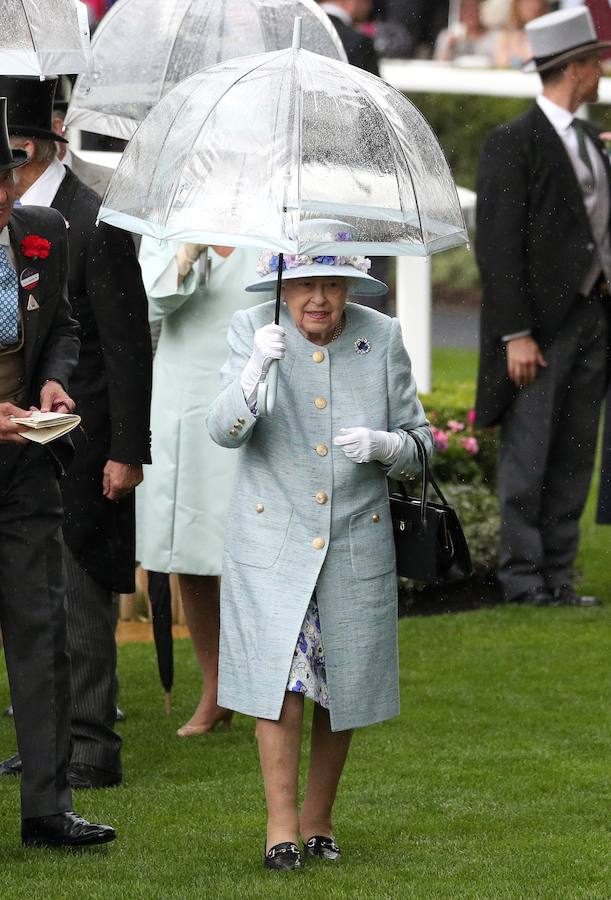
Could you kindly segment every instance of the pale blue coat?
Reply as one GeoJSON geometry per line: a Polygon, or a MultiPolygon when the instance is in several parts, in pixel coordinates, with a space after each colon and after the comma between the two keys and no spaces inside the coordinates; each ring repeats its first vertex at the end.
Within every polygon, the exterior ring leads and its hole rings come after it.
{"type": "Polygon", "coordinates": [[[390,470],[377,463],[355,464],[332,441],[342,427],[363,426],[378,430],[416,429],[430,450],[433,441],[416,389],[398,321],[361,306],[347,304],[345,329],[338,339],[322,348],[312,344],[296,330],[285,307],[280,321],[287,331],[287,356],[280,364],[278,399],[273,418],[254,417],[244,399],[238,378],[252,351],[254,330],[273,320],[273,304],[269,303],[235,313],[228,332],[229,357],[221,373],[221,391],[209,409],[208,426],[212,439],[223,446],[239,449],[239,462],[226,530],[221,593],[221,626],[218,704],[259,718],[279,719],[296,642],[312,593],[316,589],[326,661],[332,730],[342,730],[382,721],[399,713],[397,638],[397,595],[394,546],[387,491],[387,475],[400,479],[416,461],[415,443],[406,435],[400,457],[390,470]],[[371,344],[369,353],[357,354],[354,341],[364,338],[371,344]]]}

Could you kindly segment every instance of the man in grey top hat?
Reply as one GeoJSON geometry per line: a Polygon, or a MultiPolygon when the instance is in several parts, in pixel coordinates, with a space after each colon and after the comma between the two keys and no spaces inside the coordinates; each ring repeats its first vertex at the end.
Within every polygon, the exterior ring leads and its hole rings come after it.
{"type": "Polygon", "coordinates": [[[544,89],[535,106],[522,116],[494,130],[485,142],[478,175],[478,222],[476,250],[484,292],[481,321],[481,346],[476,418],[480,426],[500,425],[499,493],[502,527],[498,575],[507,600],[543,605],[591,605],[598,601],[575,593],[572,572],[578,544],[578,526],[590,483],[607,363],[607,317],[611,268],[611,169],[595,128],[574,116],[581,104],[597,100],[601,51],[609,44],[598,41],[589,11],[582,7],[544,15],[528,24],[527,31],[534,57],[525,68],[539,73],[544,89]]]}

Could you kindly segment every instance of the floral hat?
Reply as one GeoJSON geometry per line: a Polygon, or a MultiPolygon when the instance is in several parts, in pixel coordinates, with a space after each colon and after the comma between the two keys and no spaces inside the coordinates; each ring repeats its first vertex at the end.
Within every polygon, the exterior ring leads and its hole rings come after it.
{"type": "MultiPolygon", "coordinates": [[[[364,256],[346,255],[322,255],[318,256],[283,254],[283,281],[299,278],[324,277],[344,277],[350,279],[349,289],[353,292],[364,295],[382,295],[388,292],[387,285],[368,274],[372,261],[364,256]]],[[[317,219],[304,223],[307,237],[311,240],[327,243],[332,242],[347,242],[352,240],[350,226],[345,223],[332,220],[317,219]]],[[[279,254],[266,250],[261,256],[257,267],[258,281],[245,287],[247,292],[267,292],[276,284],[279,264],[279,254]]]]}

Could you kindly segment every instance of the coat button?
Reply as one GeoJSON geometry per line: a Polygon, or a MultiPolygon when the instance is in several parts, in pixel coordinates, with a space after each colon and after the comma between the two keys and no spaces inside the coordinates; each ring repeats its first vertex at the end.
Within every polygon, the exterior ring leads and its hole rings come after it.
{"type": "Polygon", "coordinates": [[[316,408],[320,410],[324,410],[327,406],[327,402],[325,398],[321,397],[317,397],[314,401],[316,408]]]}
{"type": "Polygon", "coordinates": [[[236,422],[234,426],[237,431],[241,431],[243,427],[243,425],[238,422],[240,421],[236,422]]]}
{"type": "Polygon", "coordinates": [[[245,425],[245,419],[241,417],[239,417],[237,421],[241,426],[245,425]]]}
{"type": "Polygon", "coordinates": [[[315,496],[316,502],[321,505],[325,505],[328,501],[328,494],[324,491],[319,491],[315,496]]]}
{"type": "Polygon", "coordinates": [[[325,357],[324,353],[321,351],[316,351],[312,354],[312,358],[315,363],[320,363],[324,361],[325,357]]]}
{"type": "Polygon", "coordinates": [[[236,428],[231,428],[229,432],[229,435],[233,437],[237,436],[238,434],[238,432],[236,428]]]}
{"type": "Polygon", "coordinates": [[[375,523],[379,523],[380,520],[380,516],[377,514],[373,514],[372,517],[372,522],[375,523]]]}
{"type": "Polygon", "coordinates": [[[265,508],[263,504],[259,503],[257,503],[255,509],[257,513],[263,513],[265,508]]]}
{"type": "Polygon", "coordinates": [[[317,445],[315,449],[315,452],[321,457],[325,457],[328,453],[328,448],[325,444],[321,443],[321,444],[317,445]]]}
{"type": "Polygon", "coordinates": [[[318,550],[322,550],[325,546],[326,542],[325,541],[322,537],[317,537],[312,541],[312,545],[314,549],[318,550]]]}

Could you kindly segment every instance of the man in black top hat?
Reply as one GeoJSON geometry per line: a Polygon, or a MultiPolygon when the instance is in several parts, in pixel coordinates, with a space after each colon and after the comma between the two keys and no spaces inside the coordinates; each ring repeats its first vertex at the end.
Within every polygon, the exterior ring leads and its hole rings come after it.
{"type": "Polygon", "coordinates": [[[596,101],[601,70],[600,57],[607,44],[598,41],[588,9],[581,7],[538,17],[525,28],[535,57],[527,68],[539,72],[544,90],[528,113],[494,130],[485,143],[479,167],[476,251],[484,292],[481,323],[481,345],[476,420],[481,427],[500,424],[499,495],[501,514],[501,548],[498,573],[507,600],[540,605],[592,606],[597,598],[581,596],[574,590],[572,570],[578,546],[579,522],[590,482],[608,360],[609,280],[611,276],[611,168],[595,128],[574,115],[582,103],[596,101]]]}
{"type": "MultiPolygon", "coordinates": [[[[68,296],[80,330],[81,349],[78,364],[70,379],[70,391],[77,404],[82,428],[73,432],[75,457],[61,485],[65,514],[63,532],[66,548],[68,649],[72,662],[73,706],[69,781],[73,788],[108,787],[122,782],[121,740],[115,729],[116,703],[116,659],[114,593],[131,593],[135,588],[135,487],[143,478],[142,464],[150,462],[150,407],[152,359],[147,300],[131,234],[105,224],[95,225],[101,199],[56,159],[56,141],[65,141],[50,129],[56,80],[1,76],[0,91],[8,97],[8,128],[12,146],[27,150],[31,160],[19,170],[17,193],[23,205],[36,204],[59,210],[68,225],[69,266],[68,296]]],[[[19,769],[19,758],[3,763],[3,775],[19,769]]]]}
{"type": "Polygon", "coordinates": [[[6,125],[6,98],[0,98],[0,572],[0,618],[18,742],[24,766],[21,785],[22,839],[25,845],[78,846],[105,843],[116,836],[109,826],[92,825],[73,813],[67,774],[70,733],[70,669],[66,649],[61,529],[62,505],[57,476],[69,462],[72,447],[68,438],[60,439],[47,447],[25,441],[12,417],[29,415],[30,406],[47,411],[72,412],[75,404],[65,390],[77,361],[79,343],[66,292],[67,266],[67,237],[64,221],[54,210],[14,208],[15,192],[14,170],[28,163],[27,153],[10,149],[6,125]]]}

